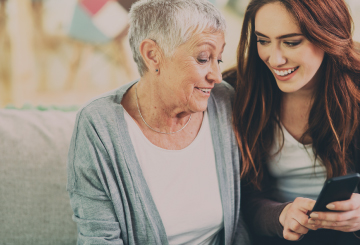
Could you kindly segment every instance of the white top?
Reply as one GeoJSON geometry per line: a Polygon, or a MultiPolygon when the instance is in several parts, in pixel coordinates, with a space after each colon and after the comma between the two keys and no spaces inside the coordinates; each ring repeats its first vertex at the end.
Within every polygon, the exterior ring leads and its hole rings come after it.
{"type": "Polygon", "coordinates": [[[181,150],[167,150],[154,145],[145,137],[141,130],[131,116],[126,112],[125,117],[129,130],[130,137],[142,170],[154,201],[161,217],[170,244],[213,244],[215,235],[223,226],[223,214],[216,168],[215,159],[211,135],[207,112],[204,113],[204,118],[199,132],[194,141],[188,146],[181,150]]]}
{"type": "Polygon", "coordinates": [[[321,164],[321,160],[317,159],[314,168],[314,156],[311,144],[305,145],[299,143],[282,125],[282,129],[284,134],[284,145],[281,151],[277,155],[276,153],[279,149],[282,139],[280,130],[275,130],[275,140],[271,152],[272,157],[269,160],[268,165],[270,173],[276,180],[276,189],[273,194],[273,198],[278,201],[281,202],[293,201],[296,197],[307,197],[316,200],[326,179],[326,168],[321,164]]]}

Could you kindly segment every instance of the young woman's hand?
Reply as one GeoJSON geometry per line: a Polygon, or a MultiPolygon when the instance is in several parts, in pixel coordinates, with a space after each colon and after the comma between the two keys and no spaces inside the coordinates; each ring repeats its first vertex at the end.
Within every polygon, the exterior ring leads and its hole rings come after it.
{"type": "Polygon", "coordinates": [[[310,230],[308,229],[317,230],[316,224],[309,224],[308,221],[309,220],[308,216],[308,212],[312,209],[315,204],[315,200],[310,199],[306,198],[299,197],[294,200],[294,202],[289,204],[285,207],[280,215],[279,220],[283,227],[283,235],[285,239],[294,241],[298,240],[305,234],[310,230]]]}
{"type": "Polygon", "coordinates": [[[340,212],[317,212],[311,213],[309,223],[318,226],[322,228],[336,230],[346,232],[352,232],[360,230],[360,194],[353,193],[349,200],[343,201],[333,202],[327,205],[327,208],[331,210],[338,211],[340,212]]]}

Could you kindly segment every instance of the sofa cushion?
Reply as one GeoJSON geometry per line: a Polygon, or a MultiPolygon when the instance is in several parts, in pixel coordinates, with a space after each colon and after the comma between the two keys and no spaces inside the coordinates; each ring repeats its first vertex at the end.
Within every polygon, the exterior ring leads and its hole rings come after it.
{"type": "Polygon", "coordinates": [[[34,244],[38,245],[47,244],[76,244],[77,231],[76,225],[72,220],[72,213],[68,194],[66,190],[66,175],[67,154],[77,112],[48,111],[28,110],[23,111],[18,110],[0,109],[0,244],[34,244]]]}

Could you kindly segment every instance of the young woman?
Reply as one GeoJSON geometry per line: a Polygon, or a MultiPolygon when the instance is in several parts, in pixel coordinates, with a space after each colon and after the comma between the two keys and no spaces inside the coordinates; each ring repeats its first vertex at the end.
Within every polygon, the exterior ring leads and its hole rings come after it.
{"type": "MultiPolygon", "coordinates": [[[[345,2],[341,0],[251,0],[245,13],[238,53],[236,93],[233,115],[233,122],[242,155],[241,175],[243,180],[247,185],[247,196],[243,195],[243,211],[252,230],[258,237],[262,236],[261,244],[286,244],[290,241],[301,240],[299,244],[360,244],[360,194],[354,193],[350,200],[328,204],[328,208],[340,212],[314,212],[309,220],[307,212],[312,208],[325,180],[329,178],[359,171],[359,159],[356,159],[358,148],[356,144],[360,118],[359,109],[360,92],[358,87],[360,76],[360,56],[352,39],[352,20],[345,2]]],[[[233,77],[231,73],[223,78],[231,81],[233,77]]]]}

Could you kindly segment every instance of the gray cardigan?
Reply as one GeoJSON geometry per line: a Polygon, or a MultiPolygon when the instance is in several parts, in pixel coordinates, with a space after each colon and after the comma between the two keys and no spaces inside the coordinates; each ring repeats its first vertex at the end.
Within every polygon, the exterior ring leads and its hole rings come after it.
{"type": "MultiPolygon", "coordinates": [[[[70,197],[70,202],[74,212],[73,219],[78,225],[78,244],[168,244],[167,236],[159,214],[143,175],[132,144],[124,117],[124,109],[120,103],[124,94],[137,80],[99,97],[90,102],[78,112],[69,152],[68,161],[68,180],[67,187],[70,197]]],[[[233,89],[226,82],[216,84],[208,101],[208,112],[217,168],[219,184],[224,216],[224,229],[219,233],[221,244],[250,244],[249,237],[240,213],[240,191],[239,152],[237,143],[231,125],[231,102],[234,95],[233,89]]]]}

